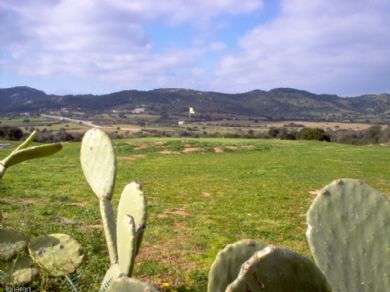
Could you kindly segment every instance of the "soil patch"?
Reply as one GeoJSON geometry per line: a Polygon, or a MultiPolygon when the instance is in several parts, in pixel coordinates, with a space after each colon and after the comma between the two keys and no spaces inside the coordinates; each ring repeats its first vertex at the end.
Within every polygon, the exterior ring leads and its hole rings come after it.
{"type": "Polygon", "coordinates": [[[219,147],[214,147],[213,149],[215,153],[223,153],[224,152],[223,148],[219,147]]]}
{"type": "Polygon", "coordinates": [[[163,150],[158,153],[165,155],[170,154],[179,154],[181,153],[177,151],[163,150]]]}
{"type": "Polygon", "coordinates": [[[131,161],[135,160],[139,158],[145,157],[147,155],[143,154],[132,154],[134,155],[122,156],[118,157],[118,159],[123,160],[127,160],[131,161]]]}
{"type": "Polygon", "coordinates": [[[184,149],[183,152],[184,153],[189,153],[198,152],[202,150],[200,148],[192,147],[188,147],[184,149]]]}
{"type": "Polygon", "coordinates": [[[166,218],[173,215],[176,216],[182,216],[184,217],[189,215],[189,213],[183,208],[177,208],[175,209],[168,209],[161,213],[156,216],[159,218],[166,218]]]}

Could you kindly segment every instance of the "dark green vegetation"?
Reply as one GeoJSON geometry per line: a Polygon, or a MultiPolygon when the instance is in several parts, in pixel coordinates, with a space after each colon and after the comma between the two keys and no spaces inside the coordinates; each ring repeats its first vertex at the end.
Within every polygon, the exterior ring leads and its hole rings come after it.
{"type": "Polygon", "coordinates": [[[340,121],[346,120],[379,122],[390,121],[390,94],[369,95],[347,98],[342,98],[335,95],[319,95],[300,90],[285,88],[280,88],[267,91],[258,90],[237,94],[226,94],[215,92],[206,92],[184,89],[158,89],[147,91],[128,90],[102,95],[48,95],[41,91],[27,87],[13,87],[15,88],[0,89],[0,108],[2,113],[39,112],[45,112],[67,108],[67,112],[81,111],[90,114],[102,113],[113,110],[125,114],[136,108],[144,108],[146,113],[161,115],[161,120],[166,121],[177,116],[185,116],[188,112],[188,107],[194,107],[197,112],[196,119],[203,120],[242,116],[251,117],[268,120],[284,120],[288,119],[303,120],[317,120],[340,121]]]}
{"type": "MultiPolygon", "coordinates": [[[[113,206],[117,205],[120,193],[125,185],[134,180],[142,184],[149,202],[149,218],[143,245],[134,272],[136,277],[151,283],[156,287],[169,286],[174,291],[206,291],[208,269],[220,248],[241,238],[251,238],[289,248],[309,256],[309,250],[305,236],[306,226],[305,214],[314,197],[310,192],[321,188],[336,178],[346,177],[363,179],[371,186],[385,193],[390,193],[390,148],[383,146],[354,146],[312,141],[292,141],[241,139],[145,139],[114,141],[119,163],[118,177],[113,206]]],[[[0,201],[3,214],[3,225],[13,227],[32,236],[59,232],[73,235],[84,247],[85,260],[72,279],[82,291],[95,291],[99,286],[103,276],[108,267],[107,253],[96,198],[84,180],[79,161],[80,143],[65,144],[62,151],[45,159],[22,163],[9,170],[0,183],[0,201]]],[[[48,291],[69,290],[68,284],[58,279],[49,279],[43,284],[35,283],[35,288],[42,284],[48,291]]],[[[3,158],[10,150],[1,150],[0,154],[3,158]]]]}

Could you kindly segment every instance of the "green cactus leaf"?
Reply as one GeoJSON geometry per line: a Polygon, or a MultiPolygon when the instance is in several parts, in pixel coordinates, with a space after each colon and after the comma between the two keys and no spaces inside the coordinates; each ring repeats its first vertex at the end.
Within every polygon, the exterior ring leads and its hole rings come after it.
{"type": "Polygon", "coordinates": [[[226,292],[258,291],[271,292],[297,291],[304,292],[331,292],[330,288],[324,276],[318,268],[308,258],[287,249],[280,248],[273,246],[268,246],[262,250],[257,252],[247,261],[242,266],[240,272],[236,280],[227,287],[226,292]]]}
{"type": "Polygon", "coordinates": [[[242,264],[252,256],[255,252],[263,249],[266,245],[254,240],[242,240],[232,244],[227,245],[223,250],[219,251],[215,260],[210,269],[209,276],[208,288],[208,292],[224,292],[227,286],[236,279],[239,273],[242,264]]]}
{"type": "Polygon", "coordinates": [[[7,261],[15,257],[19,253],[26,249],[28,243],[28,239],[25,235],[20,232],[10,228],[0,228],[0,260],[7,261]]]}
{"type": "Polygon", "coordinates": [[[144,231],[146,226],[147,210],[147,206],[146,199],[140,185],[135,182],[132,182],[125,187],[121,195],[118,207],[118,218],[122,218],[128,215],[132,216],[134,220],[136,229],[136,242],[135,255],[137,255],[143,238],[144,231]]]}
{"type": "Polygon", "coordinates": [[[130,276],[132,272],[134,264],[136,243],[136,235],[135,224],[134,220],[132,216],[126,214],[122,217],[118,217],[117,228],[117,233],[118,255],[118,259],[120,274],[122,276],[130,276]]]}
{"type": "Polygon", "coordinates": [[[29,243],[29,251],[31,256],[35,262],[53,276],[62,276],[68,274],[73,273],[77,267],[81,264],[83,258],[81,246],[75,239],[68,235],[64,234],[52,234],[35,238],[29,243]]]}
{"type": "Polygon", "coordinates": [[[94,192],[99,198],[104,198],[111,199],[114,187],[116,174],[116,162],[115,153],[110,138],[102,131],[96,128],[87,131],[84,136],[81,144],[80,159],[83,172],[87,181],[94,192]]]}
{"type": "Polygon", "coordinates": [[[62,148],[62,144],[57,143],[55,144],[48,144],[36,146],[31,147],[22,149],[15,152],[12,152],[10,156],[3,160],[3,164],[5,168],[9,167],[27,160],[44,157],[47,156],[51,155],[61,150],[62,148]]]}
{"type": "Polygon", "coordinates": [[[120,272],[119,269],[119,265],[117,264],[112,264],[108,270],[107,271],[104,277],[99,291],[102,292],[103,292],[107,291],[109,287],[112,280],[119,277],[120,272]]]}
{"type": "Polygon", "coordinates": [[[342,179],[332,182],[320,191],[307,213],[307,221],[308,225],[307,238],[316,263],[327,278],[334,291],[352,292],[359,291],[390,291],[390,207],[389,200],[381,193],[358,180],[352,179],[342,179]]]}
{"type": "Polygon", "coordinates": [[[19,255],[12,260],[8,261],[0,261],[0,283],[4,285],[20,285],[31,282],[38,273],[38,269],[35,267],[33,262],[31,258],[28,254],[24,253],[19,255]]]}
{"type": "Polygon", "coordinates": [[[32,143],[34,139],[37,135],[37,131],[33,131],[26,140],[15,149],[12,153],[14,153],[18,151],[26,148],[32,143]]]}
{"type": "Polygon", "coordinates": [[[115,264],[118,262],[117,247],[117,243],[116,226],[114,212],[112,206],[111,201],[104,197],[99,200],[100,211],[105,234],[106,241],[110,259],[110,264],[115,264]]]}
{"type": "Polygon", "coordinates": [[[133,278],[121,277],[117,279],[115,279],[112,281],[108,290],[110,292],[158,292],[158,290],[144,282],[135,279],[133,278]]]}

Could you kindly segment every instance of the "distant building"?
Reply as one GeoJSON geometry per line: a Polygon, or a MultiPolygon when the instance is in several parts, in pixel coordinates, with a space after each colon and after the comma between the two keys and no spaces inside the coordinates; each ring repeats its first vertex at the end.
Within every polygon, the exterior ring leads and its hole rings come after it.
{"type": "Polygon", "coordinates": [[[130,111],[132,114],[140,114],[145,112],[145,108],[143,108],[139,107],[141,108],[136,108],[130,111]]]}

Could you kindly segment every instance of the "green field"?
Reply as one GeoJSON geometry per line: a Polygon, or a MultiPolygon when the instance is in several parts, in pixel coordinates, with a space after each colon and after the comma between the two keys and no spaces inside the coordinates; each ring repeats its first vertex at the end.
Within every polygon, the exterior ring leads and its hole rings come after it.
{"type": "MultiPolygon", "coordinates": [[[[321,142],[299,141],[216,139],[148,139],[114,140],[118,161],[118,176],[114,198],[115,207],[121,191],[126,184],[134,180],[142,184],[148,199],[149,218],[144,240],[135,269],[135,276],[160,288],[164,282],[171,291],[206,291],[208,270],[218,250],[227,244],[243,238],[251,238],[283,246],[310,256],[305,236],[305,214],[314,196],[308,192],[319,189],[337,178],[359,178],[383,192],[390,194],[390,148],[385,146],[354,146],[321,142]]],[[[32,237],[49,233],[67,233],[78,239],[84,248],[85,260],[76,273],[71,277],[80,291],[96,291],[109,264],[100,217],[97,200],[84,179],[79,162],[80,143],[64,144],[64,149],[53,156],[43,159],[25,162],[10,169],[0,182],[0,204],[3,215],[3,226],[10,226],[27,233],[32,237]]],[[[39,289],[71,291],[64,279],[45,279],[43,283],[35,282],[33,287],[39,289]]],[[[10,150],[1,150],[0,154],[3,158],[10,150]]]]}

